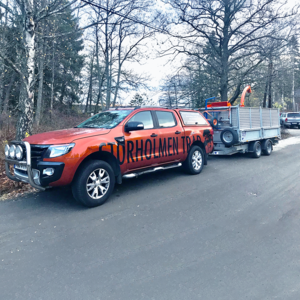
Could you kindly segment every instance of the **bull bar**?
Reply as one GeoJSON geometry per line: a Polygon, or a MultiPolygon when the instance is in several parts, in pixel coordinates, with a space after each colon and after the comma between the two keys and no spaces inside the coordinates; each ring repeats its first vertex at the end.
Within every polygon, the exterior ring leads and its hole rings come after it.
{"type": "MultiPolygon", "coordinates": [[[[27,169],[28,181],[29,184],[35,188],[44,191],[47,189],[35,183],[33,177],[31,165],[31,148],[29,143],[25,141],[23,142],[12,142],[12,144],[23,145],[25,146],[26,152],[26,161],[20,161],[15,159],[11,159],[5,158],[5,168],[6,174],[8,178],[15,181],[19,182],[22,181],[15,176],[15,175],[10,172],[9,166],[10,164],[14,164],[25,165],[27,169]]],[[[26,181],[27,183],[27,180],[23,180],[26,181]]]]}

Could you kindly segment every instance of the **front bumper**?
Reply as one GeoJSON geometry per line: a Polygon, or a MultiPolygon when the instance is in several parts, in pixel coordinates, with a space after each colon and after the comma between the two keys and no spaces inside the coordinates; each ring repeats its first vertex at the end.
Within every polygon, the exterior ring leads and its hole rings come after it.
{"type": "Polygon", "coordinates": [[[15,181],[22,181],[28,183],[35,188],[41,190],[45,190],[49,185],[52,182],[59,180],[62,174],[64,167],[64,163],[58,162],[50,162],[38,161],[36,164],[34,170],[32,167],[31,152],[31,148],[29,142],[18,142],[18,144],[24,145],[26,149],[26,160],[21,161],[12,159],[5,159],[5,168],[7,177],[15,181]],[[49,169],[49,168],[53,169],[53,174],[51,175],[44,174],[44,170],[49,169]],[[9,167],[10,165],[14,165],[19,166],[14,168],[14,174],[12,174],[9,167]]]}

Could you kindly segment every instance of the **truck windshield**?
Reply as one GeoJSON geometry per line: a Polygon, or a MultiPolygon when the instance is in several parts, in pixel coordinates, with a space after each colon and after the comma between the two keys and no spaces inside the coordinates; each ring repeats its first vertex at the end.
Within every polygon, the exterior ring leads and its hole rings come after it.
{"type": "Polygon", "coordinates": [[[288,117],[299,117],[300,119],[300,113],[290,113],[289,112],[288,117]]]}
{"type": "Polygon", "coordinates": [[[79,128],[103,128],[110,129],[115,127],[116,126],[129,115],[132,111],[133,110],[115,110],[111,111],[108,111],[97,114],[88,119],[76,127],[79,128]]]}

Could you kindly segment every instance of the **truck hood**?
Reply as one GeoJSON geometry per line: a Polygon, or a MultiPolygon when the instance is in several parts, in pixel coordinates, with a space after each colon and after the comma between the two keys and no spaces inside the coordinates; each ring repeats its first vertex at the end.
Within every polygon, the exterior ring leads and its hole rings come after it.
{"type": "Polygon", "coordinates": [[[64,144],[73,142],[75,140],[88,137],[102,135],[106,134],[110,132],[110,129],[98,128],[99,129],[89,128],[69,128],[71,129],[67,129],[47,132],[33,135],[26,138],[23,140],[28,142],[31,144],[41,144],[45,145],[56,144],[64,144]]]}

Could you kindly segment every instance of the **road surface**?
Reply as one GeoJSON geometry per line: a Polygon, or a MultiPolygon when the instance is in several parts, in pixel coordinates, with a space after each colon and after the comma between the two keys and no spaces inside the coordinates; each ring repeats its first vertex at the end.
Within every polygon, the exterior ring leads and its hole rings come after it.
{"type": "MultiPolygon", "coordinates": [[[[236,155],[229,157],[210,157],[208,165],[199,176],[185,175],[179,168],[128,180],[116,189],[109,201],[101,207],[90,209],[83,208],[74,202],[68,189],[55,189],[0,203],[0,299],[6,300],[19,299],[73,299],[135,300],[148,299],[184,300],[203,299],[213,300],[270,299],[300,299],[300,143],[280,148],[270,156],[253,159],[245,155],[236,155]]],[[[300,131],[292,130],[291,134],[300,136],[300,131]]]]}

